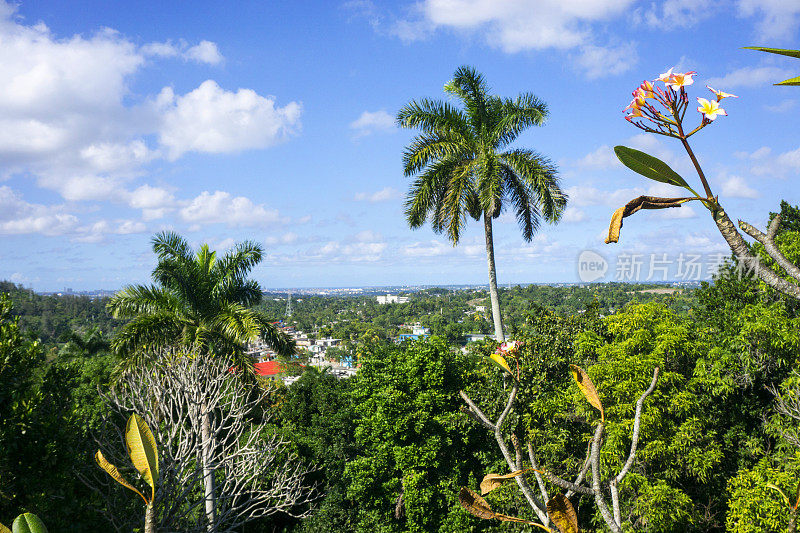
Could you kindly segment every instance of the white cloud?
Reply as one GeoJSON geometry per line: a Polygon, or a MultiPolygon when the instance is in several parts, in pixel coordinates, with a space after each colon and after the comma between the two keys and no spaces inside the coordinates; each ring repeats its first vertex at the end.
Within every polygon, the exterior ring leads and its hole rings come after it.
{"type": "Polygon", "coordinates": [[[800,24],[800,4],[795,0],[738,0],[739,13],[744,16],[757,16],[761,18],[756,25],[756,35],[758,39],[765,41],[780,39],[790,39],[794,37],[800,24]]]}
{"type": "Polygon", "coordinates": [[[619,189],[611,191],[603,191],[591,186],[577,185],[566,189],[569,199],[569,206],[582,207],[601,205],[617,207],[621,207],[629,201],[639,196],[646,194],[648,192],[643,188],[638,188],[619,189]]]}
{"type": "Polygon", "coordinates": [[[338,262],[344,261],[357,262],[375,262],[381,259],[383,253],[387,247],[386,242],[359,242],[348,244],[342,244],[337,241],[330,241],[319,249],[319,253],[328,260],[338,262]]]}
{"type": "Polygon", "coordinates": [[[206,63],[212,65],[220,64],[224,59],[220,53],[216,44],[207,40],[203,40],[199,44],[189,48],[185,54],[187,58],[202,63],[206,63]]]}
{"type": "MultiPolygon", "coordinates": [[[[637,0],[420,0],[411,10],[411,16],[394,22],[389,32],[406,42],[426,39],[439,28],[449,29],[462,34],[479,34],[489,45],[510,53],[545,49],[577,50],[576,57],[570,61],[584,71],[590,79],[621,73],[629,69],[637,60],[635,45],[631,43],[620,45],[598,43],[592,26],[625,15],[637,0]]],[[[373,27],[380,26],[381,20],[373,18],[373,27]]]]}
{"type": "Polygon", "coordinates": [[[722,77],[712,78],[708,79],[708,85],[723,90],[727,90],[739,87],[756,87],[764,85],[777,83],[789,77],[793,77],[791,71],[777,67],[767,66],[759,67],[742,67],[727,74],[722,77]]]}
{"type": "Polygon", "coordinates": [[[142,233],[147,231],[147,226],[143,223],[138,221],[124,220],[116,220],[112,222],[107,220],[101,220],[87,226],[83,227],[77,229],[77,236],[72,239],[81,242],[94,243],[101,242],[105,239],[107,235],[125,235],[137,233],[142,233]]]}
{"type": "Polygon", "coordinates": [[[270,224],[276,224],[280,222],[278,211],[265,208],[263,204],[257,205],[247,198],[242,196],[234,197],[229,192],[219,191],[212,193],[204,191],[180,210],[181,217],[184,221],[201,224],[225,223],[229,226],[260,226],[270,224]]]}
{"type": "Polygon", "coordinates": [[[458,30],[483,31],[489,43],[511,53],[524,50],[554,48],[566,49],[588,44],[591,36],[590,23],[609,19],[623,14],[628,7],[633,4],[633,0],[426,0],[417,6],[422,19],[419,23],[423,26],[446,27],[458,30]]]}
{"type": "Polygon", "coordinates": [[[32,234],[36,233],[50,236],[67,234],[75,230],[79,221],[74,215],[64,212],[62,206],[47,206],[39,204],[32,204],[24,201],[20,195],[7,186],[0,186],[0,234],[32,234]]]}
{"type": "Polygon", "coordinates": [[[754,188],[749,187],[743,178],[739,176],[730,176],[730,178],[723,182],[722,189],[722,196],[741,198],[749,198],[753,199],[759,196],[758,192],[754,188]]]}
{"type": "Polygon", "coordinates": [[[753,175],[780,178],[785,178],[790,174],[800,172],[800,147],[780,154],[777,157],[773,156],[770,148],[765,146],[750,154],[743,152],[737,152],[735,155],[741,159],[748,159],[754,162],[749,170],[753,175]]]}
{"type": "Polygon", "coordinates": [[[776,113],[785,113],[795,108],[798,102],[797,100],[791,99],[785,99],[774,105],[765,105],[764,108],[768,111],[776,113]]]}
{"type": "Polygon", "coordinates": [[[579,67],[586,73],[587,78],[591,79],[595,79],[606,76],[620,74],[628,70],[637,63],[638,57],[635,43],[628,43],[623,45],[606,47],[587,44],[580,48],[580,52],[575,63],[579,67]]]}
{"type": "Polygon", "coordinates": [[[647,10],[637,10],[637,15],[649,26],[660,29],[685,28],[691,27],[704,20],[714,16],[717,5],[713,0],[664,0],[658,3],[652,3],[647,10]]]}
{"type": "Polygon", "coordinates": [[[276,107],[274,98],[261,96],[251,89],[240,89],[236,92],[223,90],[214,80],[207,80],[196,89],[185,95],[176,97],[171,88],[165,88],[159,96],[158,101],[163,113],[163,125],[159,133],[160,142],[167,148],[169,158],[173,160],[190,151],[213,153],[226,153],[271,146],[282,141],[299,130],[301,105],[293,101],[282,107],[276,107]]]}
{"type": "Polygon", "coordinates": [[[562,221],[566,223],[574,223],[581,222],[586,220],[586,216],[585,212],[572,206],[568,206],[565,210],[562,217],[562,221]]]}
{"type": "Polygon", "coordinates": [[[414,257],[434,257],[452,253],[453,247],[439,241],[432,240],[426,243],[424,242],[416,242],[410,245],[404,246],[402,253],[407,256],[414,257]]]}
{"type": "Polygon", "coordinates": [[[158,95],[135,99],[141,103],[130,104],[130,83],[145,67],[162,58],[177,57],[193,62],[217,64],[224,60],[215,43],[205,40],[193,45],[181,40],[139,46],[115,30],[103,29],[92,35],[57,36],[43,23],[27,25],[15,14],[16,8],[0,0],[0,118],[0,176],[30,176],[39,186],[59,193],[64,199],[75,202],[107,200],[141,210],[145,220],[162,217],[178,204],[168,191],[137,182],[147,165],[166,156],[173,160],[188,151],[220,153],[267,147],[299,129],[300,104],[293,102],[278,108],[273,97],[262,96],[251,90],[226,91],[210,80],[184,95],[177,95],[168,87],[158,95]]]}
{"type": "Polygon", "coordinates": [[[389,187],[385,188],[373,193],[361,192],[354,195],[354,200],[359,201],[365,201],[373,203],[388,201],[402,198],[402,193],[396,189],[389,187]]]}
{"type": "Polygon", "coordinates": [[[349,126],[354,132],[354,138],[358,138],[376,133],[392,131],[396,129],[394,117],[384,110],[380,110],[374,112],[364,111],[355,121],[351,122],[349,126]]]}
{"type": "Polygon", "coordinates": [[[171,41],[149,43],[141,47],[141,53],[146,56],[165,58],[181,58],[186,61],[191,61],[213,65],[217,65],[223,62],[224,58],[219,51],[216,43],[210,41],[204,40],[198,44],[190,47],[186,41],[181,40],[176,43],[171,41]]]}
{"type": "Polygon", "coordinates": [[[577,163],[578,167],[582,168],[605,169],[618,168],[622,167],[622,164],[616,156],[612,147],[606,145],[602,145],[594,151],[581,158],[577,163]]]}

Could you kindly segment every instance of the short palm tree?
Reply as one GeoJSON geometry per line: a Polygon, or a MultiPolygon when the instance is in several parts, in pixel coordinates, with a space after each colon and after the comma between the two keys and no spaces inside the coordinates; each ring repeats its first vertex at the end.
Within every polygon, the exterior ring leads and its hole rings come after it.
{"type": "Polygon", "coordinates": [[[108,303],[108,308],[115,318],[130,318],[113,339],[112,346],[118,353],[131,356],[147,351],[178,345],[201,349],[215,355],[228,357],[235,363],[248,364],[245,355],[246,343],[261,338],[281,355],[291,355],[296,350],[293,341],[271,323],[264,314],[251,308],[262,300],[261,289],[256,281],[247,279],[247,275],[262,258],[262,249],[259,244],[247,241],[237,244],[234,249],[221,258],[204,243],[195,253],[183,238],[172,232],[161,232],[153,238],[153,250],[158,257],[158,264],[152,274],[155,285],[139,285],[129,286],[114,295],[108,303]]]}
{"type": "MultiPolygon", "coordinates": [[[[141,285],[129,286],[112,297],[107,306],[115,318],[131,318],[129,322],[122,327],[112,341],[112,347],[130,363],[139,362],[160,350],[176,346],[225,358],[242,370],[241,375],[248,375],[253,371],[252,362],[246,355],[246,343],[260,338],[281,355],[292,355],[296,352],[295,342],[272,324],[264,314],[250,308],[261,300],[262,294],[257,281],[247,279],[247,275],[262,258],[262,246],[252,242],[242,242],[220,259],[205,243],[195,253],[183,238],[173,232],[162,232],[153,237],[153,249],[158,257],[158,264],[152,274],[155,285],[145,286],[141,285]]],[[[210,429],[210,409],[205,398],[197,398],[200,408],[202,441],[204,446],[202,460],[205,497],[205,509],[208,531],[215,531],[217,520],[215,489],[215,466],[212,461],[215,438],[210,429]]]]}
{"type": "Polygon", "coordinates": [[[396,116],[398,126],[423,130],[406,149],[403,156],[405,176],[416,176],[407,197],[404,210],[411,228],[421,227],[429,216],[433,230],[438,233],[445,233],[454,245],[458,243],[468,215],[476,221],[483,217],[490,284],[490,293],[496,341],[502,342],[504,338],[498,295],[492,231],[492,221],[508,207],[513,209],[525,240],[529,242],[538,228],[542,218],[551,223],[558,221],[566,205],[567,197],[560,189],[556,166],[533,150],[508,147],[529,126],[541,126],[547,116],[546,105],[530,93],[523,93],[512,99],[491,95],[483,76],[471,67],[459,67],[452,80],[444,86],[445,92],[459,99],[464,106],[461,110],[447,102],[424,99],[407,103],[396,116]]]}

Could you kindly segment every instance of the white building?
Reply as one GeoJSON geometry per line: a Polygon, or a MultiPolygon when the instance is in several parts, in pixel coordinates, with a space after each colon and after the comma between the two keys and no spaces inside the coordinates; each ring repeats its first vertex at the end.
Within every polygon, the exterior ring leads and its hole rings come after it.
{"type": "Polygon", "coordinates": [[[394,295],[389,294],[387,295],[377,296],[377,302],[381,305],[394,303],[398,303],[400,304],[409,302],[409,297],[404,296],[394,295]]]}

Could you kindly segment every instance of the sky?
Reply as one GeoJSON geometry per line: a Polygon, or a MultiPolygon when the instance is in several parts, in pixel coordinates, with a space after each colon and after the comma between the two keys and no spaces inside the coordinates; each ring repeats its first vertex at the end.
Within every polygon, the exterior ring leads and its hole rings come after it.
{"type": "MultiPolygon", "coordinates": [[[[697,71],[688,97],[711,97],[706,85],[738,95],[721,102],[728,113],[690,139],[713,189],[731,217],[762,227],[782,199],[800,204],[800,88],[771,85],[800,74],[800,60],[741,49],[744,45],[800,49],[800,0],[644,0],[431,0],[387,2],[372,0],[273,2],[167,2],[47,1],[0,4],[0,277],[40,291],[108,289],[148,282],[155,263],[150,240],[161,230],[177,231],[194,246],[204,243],[221,252],[246,239],[262,243],[266,254],[252,275],[264,288],[487,283],[483,224],[472,222],[456,247],[428,227],[410,230],[402,210],[411,180],[403,175],[401,153],[417,132],[395,127],[395,112],[414,98],[448,99],[442,88],[460,65],[471,65],[484,75],[494,94],[511,97],[529,91],[549,105],[547,124],[526,130],[512,146],[531,148],[555,162],[570,203],[558,225],[543,224],[530,243],[525,242],[511,212],[500,215],[494,226],[499,284],[588,281],[578,257],[604,265],[592,281],[707,278],[727,249],[703,205],[637,213],[625,221],[619,244],[603,244],[612,211],[641,194],[672,196],[678,192],[633,173],[616,161],[612,147],[622,144],[659,156],[693,185],[699,182],[678,140],[643,133],[624,120],[623,110],[637,85],[670,69],[697,71]]],[[[699,122],[700,114],[690,105],[687,122],[699,122]]]]}

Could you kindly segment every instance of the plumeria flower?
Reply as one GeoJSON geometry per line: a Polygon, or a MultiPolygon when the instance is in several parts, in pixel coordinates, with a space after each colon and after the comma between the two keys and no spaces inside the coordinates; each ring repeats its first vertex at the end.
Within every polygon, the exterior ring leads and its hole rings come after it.
{"type": "Polygon", "coordinates": [[[502,354],[509,355],[513,354],[517,352],[522,343],[519,341],[508,341],[510,342],[505,342],[500,345],[497,350],[497,353],[502,354]]]}
{"type": "Polygon", "coordinates": [[[671,75],[670,79],[666,83],[676,90],[684,86],[693,84],[692,76],[696,74],[695,70],[684,73],[675,73],[671,75]]]}
{"type": "Polygon", "coordinates": [[[727,97],[738,97],[738,96],[728,93],[714,89],[707,85],[706,86],[707,88],[716,95],[717,101],[718,102],[727,97]]]}
{"type": "Polygon", "coordinates": [[[666,73],[663,73],[656,79],[665,83],[668,83],[672,76],[672,72],[673,70],[671,67],[666,73]]]}
{"type": "Polygon", "coordinates": [[[635,92],[635,94],[639,94],[646,98],[654,98],[654,88],[651,82],[645,79],[640,86],[635,92]]]}
{"type": "Polygon", "coordinates": [[[727,114],[719,105],[717,101],[710,101],[704,98],[697,97],[697,99],[700,106],[696,109],[703,114],[705,118],[711,121],[715,120],[718,115],[723,115],[727,116],[727,114]]]}

